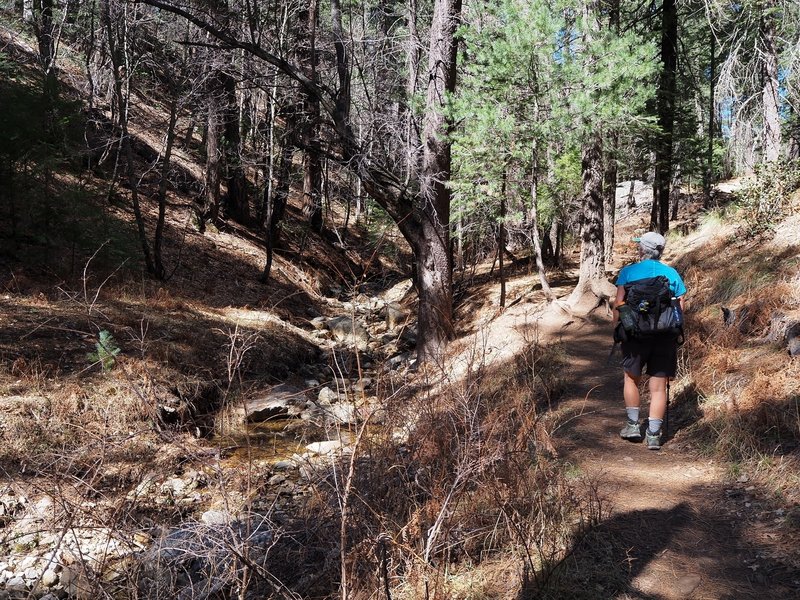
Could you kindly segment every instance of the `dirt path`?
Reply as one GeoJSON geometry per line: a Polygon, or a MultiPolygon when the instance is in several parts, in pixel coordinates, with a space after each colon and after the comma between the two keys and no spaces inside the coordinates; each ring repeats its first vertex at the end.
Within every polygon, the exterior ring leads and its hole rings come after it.
{"type": "MultiPolygon", "coordinates": [[[[649,451],[643,443],[635,444],[620,439],[619,432],[624,420],[618,353],[610,365],[606,363],[610,346],[610,320],[599,314],[555,329],[549,333],[562,340],[571,365],[569,374],[570,388],[562,408],[575,416],[557,431],[559,454],[595,482],[608,514],[599,527],[582,543],[571,558],[566,570],[584,583],[588,598],[675,600],[680,599],[706,600],[779,599],[800,598],[799,575],[773,558],[758,536],[758,520],[765,517],[747,513],[759,491],[743,481],[730,483],[722,467],[707,458],[697,458],[686,448],[687,404],[696,401],[696,394],[685,394],[686,398],[673,398],[670,434],[661,451],[649,451]]],[[[647,416],[647,394],[643,395],[643,417],[647,416]]]]}

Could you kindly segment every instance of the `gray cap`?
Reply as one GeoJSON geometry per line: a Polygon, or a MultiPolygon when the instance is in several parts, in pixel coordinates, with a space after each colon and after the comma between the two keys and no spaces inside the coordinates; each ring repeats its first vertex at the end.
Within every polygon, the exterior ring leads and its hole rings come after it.
{"type": "Polygon", "coordinates": [[[649,232],[633,240],[637,241],[642,249],[651,251],[655,251],[659,253],[663,252],[666,242],[665,238],[660,234],[656,232],[649,232]]]}

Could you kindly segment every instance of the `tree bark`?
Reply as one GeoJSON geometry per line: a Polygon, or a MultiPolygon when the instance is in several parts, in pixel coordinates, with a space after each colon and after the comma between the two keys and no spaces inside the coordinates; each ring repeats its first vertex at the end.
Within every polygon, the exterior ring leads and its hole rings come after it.
{"type": "Polygon", "coordinates": [[[676,0],[663,0],[661,52],[662,69],[657,96],[657,105],[659,132],[656,143],[655,155],[654,196],[651,216],[650,229],[666,233],[669,228],[670,188],[673,158],[672,154],[676,85],[678,22],[676,0]]]}
{"type": "Polygon", "coordinates": [[[123,62],[127,51],[127,15],[122,16],[120,39],[117,39],[114,28],[114,21],[111,17],[110,0],[102,0],[101,7],[103,24],[106,31],[113,76],[114,96],[118,111],[117,120],[121,138],[120,142],[126,162],[126,173],[139,240],[148,273],[155,274],[155,268],[147,239],[144,221],[139,201],[138,188],[138,183],[135,172],[134,153],[130,135],[128,129],[128,112],[129,108],[127,87],[123,79],[123,70],[129,74],[128,64],[123,62]],[[123,48],[117,47],[120,41],[123,48]]]}
{"type": "Polygon", "coordinates": [[[205,187],[198,211],[198,230],[204,234],[207,221],[217,224],[219,217],[219,206],[221,183],[221,150],[220,145],[221,129],[220,108],[218,95],[212,84],[208,98],[206,136],[206,146],[205,187]]]}
{"type": "Polygon", "coordinates": [[[246,225],[250,218],[246,179],[241,159],[241,148],[242,144],[239,115],[240,109],[236,91],[236,80],[228,73],[223,72],[219,74],[223,99],[222,122],[223,140],[223,150],[222,155],[225,160],[225,179],[227,191],[226,202],[228,216],[237,222],[246,225]]]}
{"type": "MultiPolygon", "coordinates": [[[[317,99],[307,94],[305,101],[303,152],[303,201],[302,206],[303,214],[312,229],[318,233],[322,231],[323,219],[321,197],[321,189],[322,179],[319,152],[316,148],[319,138],[320,105],[317,99]]],[[[304,12],[306,23],[306,30],[309,47],[306,59],[306,76],[313,82],[317,82],[316,28],[318,11],[318,0],[309,0],[308,10],[304,12]]]]}
{"type": "Polygon", "coordinates": [[[538,157],[536,147],[534,147],[532,161],[531,184],[531,204],[529,213],[530,231],[534,251],[537,270],[542,289],[548,302],[552,301],[554,296],[547,280],[546,271],[543,260],[543,250],[540,240],[538,222],[538,186],[539,180],[538,157]]]}
{"type": "MultiPolygon", "coordinates": [[[[283,220],[289,196],[292,158],[294,147],[290,139],[291,134],[287,132],[283,139],[280,167],[274,192],[265,199],[265,234],[266,260],[261,279],[261,283],[266,283],[269,278],[273,261],[274,249],[278,242],[281,221],[283,220]]],[[[287,130],[292,126],[287,120],[287,130]]]]}
{"type": "Polygon", "coordinates": [[[760,24],[760,34],[762,43],[763,69],[763,88],[762,92],[763,106],[764,133],[763,142],[764,150],[763,161],[768,162],[775,162],[780,158],[781,150],[781,129],[779,108],[780,104],[778,70],[778,59],[775,41],[775,29],[774,25],[776,5],[776,0],[763,0],[760,24]]]}
{"type": "Polygon", "coordinates": [[[176,90],[170,103],[170,113],[159,185],[158,198],[158,215],[154,238],[154,252],[153,252],[155,275],[158,279],[165,279],[166,273],[163,263],[162,245],[166,210],[166,196],[171,160],[171,156],[176,134],[176,126],[178,114],[178,95],[176,90]]]}
{"type": "Polygon", "coordinates": [[[583,211],[581,217],[581,247],[579,280],[568,301],[570,305],[576,306],[592,288],[592,282],[605,278],[604,244],[603,227],[602,159],[602,141],[599,133],[595,132],[585,143],[582,154],[583,192],[583,211]]]}
{"type": "Polygon", "coordinates": [[[707,140],[706,165],[704,176],[704,208],[708,209],[711,204],[711,194],[713,182],[714,164],[713,150],[714,146],[715,113],[716,55],[716,36],[713,28],[709,24],[710,40],[710,55],[709,68],[710,72],[709,83],[709,100],[708,111],[709,109],[707,140]]]}
{"type": "MultiPolygon", "coordinates": [[[[574,307],[578,306],[586,294],[593,290],[593,283],[605,278],[604,239],[604,219],[603,172],[602,163],[603,149],[601,132],[598,124],[584,123],[588,131],[583,145],[581,166],[582,174],[582,210],[580,226],[581,251],[578,283],[568,299],[568,304],[574,307]]],[[[599,31],[599,4],[587,3],[584,8],[587,22],[587,27],[584,33],[584,44],[589,47],[594,37],[599,31]]]]}
{"type": "MultiPolygon", "coordinates": [[[[604,201],[604,258],[607,263],[612,260],[615,236],[616,206],[616,195],[618,171],[619,134],[617,130],[611,130],[607,136],[608,142],[605,146],[603,185],[604,201]]],[[[618,37],[620,34],[620,0],[611,0],[609,4],[609,27],[618,37]]]]}
{"type": "MultiPolygon", "coordinates": [[[[58,82],[55,64],[56,53],[54,13],[53,0],[33,0],[32,7],[33,24],[39,52],[39,59],[44,75],[43,93],[46,109],[46,118],[51,121],[54,117],[53,112],[58,94],[58,82]]],[[[49,130],[55,124],[50,122],[46,124],[49,130]]]]}
{"type": "Polygon", "coordinates": [[[613,131],[607,137],[609,147],[605,154],[603,177],[603,195],[604,207],[603,211],[604,225],[604,256],[606,263],[612,259],[615,234],[614,230],[616,217],[616,195],[618,171],[618,164],[616,156],[619,137],[617,133],[613,131]]]}
{"type": "Polygon", "coordinates": [[[420,180],[420,189],[418,206],[421,236],[417,239],[409,240],[415,247],[417,270],[417,287],[420,298],[418,326],[418,359],[424,361],[438,359],[447,342],[453,336],[452,307],[452,270],[449,239],[451,193],[447,185],[451,172],[451,144],[447,136],[450,125],[445,118],[444,109],[448,94],[455,90],[457,45],[455,34],[461,11],[462,0],[435,0],[429,54],[428,84],[423,134],[424,142],[420,180]]]}
{"type": "Polygon", "coordinates": [[[406,182],[413,180],[417,175],[419,164],[419,158],[420,140],[418,126],[411,105],[413,98],[416,94],[419,75],[419,69],[421,54],[421,45],[417,25],[417,0],[407,0],[408,20],[409,35],[407,61],[408,69],[408,76],[406,84],[406,152],[407,156],[406,175],[406,182]]]}
{"type": "Polygon", "coordinates": [[[507,174],[504,169],[502,180],[500,199],[500,216],[497,240],[499,264],[500,292],[500,296],[499,305],[501,308],[505,307],[506,293],[506,283],[504,267],[505,233],[506,201],[506,188],[507,174]]]}

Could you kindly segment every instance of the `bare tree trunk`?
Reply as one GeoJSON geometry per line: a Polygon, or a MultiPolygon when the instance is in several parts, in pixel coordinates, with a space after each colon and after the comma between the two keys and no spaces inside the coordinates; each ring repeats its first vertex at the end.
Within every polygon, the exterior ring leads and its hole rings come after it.
{"type": "Polygon", "coordinates": [[[763,0],[760,24],[760,34],[763,47],[762,51],[763,59],[763,89],[762,93],[763,103],[764,129],[764,154],[763,158],[765,162],[775,162],[780,158],[781,150],[781,131],[779,107],[780,103],[778,72],[778,58],[775,43],[774,23],[776,7],[776,0],[763,0]]]}
{"type": "MultiPolygon", "coordinates": [[[[261,282],[266,283],[269,278],[273,259],[274,249],[277,244],[280,230],[279,226],[284,217],[290,189],[290,174],[294,148],[290,140],[291,133],[287,133],[284,137],[279,171],[274,193],[265,199],[265,230],[266,262],[261,278],[261,282]]],[[[291,123],[287,122],[287,130],[291,123]]]]}
{"type": "MultiPolygon", "coordinates": [[[[606,263],[612,260],[615,236],[616,206],[616,195],[618,172],[619,132],[615,129],[609,132],[607,136],[608,142],[605,147],[603,184],[604,198],[604,256],[606,263]]],[[[616,35],[620,35],[620,0],[610,0],[609,5],[609,27],[616,35]]]]}
{"type": "Polygon", "coordinates": [[[219,217],[219,208],[221,181],[220,171],[221,167],[221,155],[220,140],[221,128],[219,99],[216,90],[213,85],[208,97],[206,139],[206,152],[205,185],[202,201],[198,211],[198,228],[201,233],[205,232],[205,228],[208,221],[217,224],[219,217]]]}
{"type": "MultiPolygon", "coordinates": [[[[580,227],[581,247],[579,278],[576,286],[568,300],[568,305],[577,306],[587,292],[591,292],[594,282],[605,278],[604,239],[604,222],[603,211],[604,207],[602,158],[603,152],[601,133],[598,126],[594,124],[593,131],[587,133],[583,144],[581,168],[582,172],[582,210],[580,227]]],[[[588,26],[584,34],[584,42],[588,45],[599,31],[599,3],[587,3],[584,8],[588,26]]]]}
{"type": "Polygon", "coordinates": [[[117,119],[120,130],[122,150],[126,160],[126,172],[139,239],[142,249],[146,268],[149,273],[154,274],[155,269],[146,235],[144,220],[141,210],[138,193],[138,183],[135,172],[134,154],[128,127],[128,118],[129,100],[127,85],[127,80],[123,80],[123,72],[130,74],[127,62],[123,63],[127,56],[127,13],[122,15],[120,37],[118,41],[114,28],[114,22],[111,17],[110,0],[101,0],[101,7],[103,23],[107,34],[107,38],[112,67],[114,86],[114,94],[118,112],[117,119]],[[117,41],[121,42],[122,48],[118,47],[117,41]]]}
{"type": "Polygon", "coordinates": [[[224,72],[219,74],[223,96],[223,118],[222,129],[224,137],[223,150],[222,154],[225,160],[225,166],[227,194],[226,198],[227,214],[238,223],[247,224],[250,216],[246,177],[241,163],[241,149],[240,108],[236,90],[236,81],[230,74],[224,72]]]}
{"type": "Polygon", "coordinates": [[[677,220],[680,200],[682,177],[680,166],[676,165],[670,193],[671,217],[672,220],[677,220]]]}
{"type": "Polygon", "coordinates": [[[530,230],[537,269],[541,286],[547,300],[549,302],[553,300],[554,296],[547,280],[542,253],[542,245],[540,241],[538,222],[538,182],[539,178],[537,149],[534,147],[532,163],[531,184],[531,204],[529,214],[530,230]]]}
{"type": "Polygon", "coordinates": [[[416,93],[419,74],[419,68],[421,52],[421,45],[417,25],[417,0],[407,0],[409,37],[407,61],[408,67],[408,77],[406,85],[407,106],[406,111],[406,152],[407,156],[406,175],[406,183],[414,179],[418,174],[420,140],[418,128],[413,111],[410,105],[413,98],[416,93]]]}
{"type": "Polygon", "coordinates": [[[669,230],[670,186],[672,176],[673,158],[672,154],[676,88],[677,46],[678,22],[676,0],[663,0],[661,52],[662,69],[657,96],[657,108],[660,131],[657,137],[655,156],[654,196],[651,217],[650,228],[665,233],[669,230]]]}
{"type": "MultiPolygon", "coordinates": [[[[628,209],[636,208],[635,189],[635,178],[632,178],[630,184],[628,196],[626,205],[628,209]]],[[[636,177],[633,174],[632,177],[636,177]]]]}
{"type": "Polygon", "coordinates": [[[579,280],[568,301],[572,305],[577,305],[586,293],[591,290],[592,282],[605,278],[603,222],[602,165],[602,141],[599,133],[596,132],[585,142],[582,159],[583,187],[583,210],[581,220],[581,247],[579,280]]]}
{"type": "Polygon", "coordinates": [[[707,139],[706,167],[704,175],[703,187],[704,193],[704,208],[709,208],[711,203],[711,192],[713,183],[714,163],[713,151],[714,147],[715,111],[716,58],[716,35],[709,21],[710,43],[710,58],[709,101],[708,110],[709,110],[707,139]]]}
{"type": "MultiPolygon", "coordinates": [[[[53,112],[58,94],[58,82],[55,64],[56,56],[55,26],[53,0],[33,0],[32,7],[33,24],[39,52],[39,59],[44,75],[43,95],[45,100],[46,112],[49,120],[54,118],[53,112]]],[[[48,129],[55,125],[50,121],[47,125],[48,129]]]]}
{"type": "MultiPolygon", "coordinates": [[[[311,96],[307,95],[305,101],[305,115],[303,149],[303,214],[314,231],[321,232],[323,225],[323,217],[321,201],[321,186],[322,180],[319,153],[314,146],[318,143],[319,135],[320,108],[318,100],[311,96]]],[[[318,0],[308,0],[309,4],[306,15],[307,37],[309,45],[307,60],[307,76],[313,83],[317,81],[316,29],[318,10],[318,0]]]]}
{"type": "Polygon", "coordinates": [[[497,239],[499,264],[500,290],[500,296],[499,305],[501,308],[505,307],[506,291],[506,284],[504,266],[505,234],[506,200],[506,188],[507,174],[504,168],[502,179],[500,198],[500,216],[497,239]]]}
{"type": "Polygon", "coordinates": [[[446,135],[449,126],[443,111],[447,96],[455,90],[457,46],[455,39],[455,32],[461,13],[462,0],[435,0],[431,30],[427,99],[423,133],[425,141],[422,159],[420,189],[421,235],[414,239],[417,271],[417,287],[420,298],[418,325],[418,357],[421,362],[437,359],[453,334],[452,311],[452,266],[450,260],[449,230],[451,193],[447,185],[451,171],[451,144],[446,135]]]}
{"type": "Polygon", "coordinates": [[[158,198],[158,216],[154,239],[154,258],[155,276],[159,279],[164,279],[166,275],[162,257],[162,246],[166,209],[166,194],[171,163],[171,156],[176,134],[176,127],[178,112],[178,94],[175,90],[170,103],[170,114],[159,185],[158,198]]]}
{"type": "Polygon", "coordinates": [[[616,217],[616,195],[618,171],[618,164],[616,156],[619,137],[617,133],[613,132],[606,136],[610,147],[605,153],[603,180],[603,190],[604,208],[603,212],[604,224],[604,254],[606,263],[612,259],[615,234],[614,230],[616,217]]]}

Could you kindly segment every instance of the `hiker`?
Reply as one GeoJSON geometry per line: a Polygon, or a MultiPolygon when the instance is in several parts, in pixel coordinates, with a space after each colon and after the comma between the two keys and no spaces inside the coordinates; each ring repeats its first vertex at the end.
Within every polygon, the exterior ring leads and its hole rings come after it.
{"type": "Polygon", "coordinates": [[[677,349],[682,340],[682,316],[686,289],[683,281],[675,269],[660,261],[667,240],[657,232],[649,232],[633,240],[638,242],[639,262],[624,267],[620,272],[616,282],[617,288],[613,314],[615,341],[621,340],[623,360],[624,379],[623,396],[628,420],[620,433],[623,439],[638,442],[642,440],[642,429],[639,422],[640,400],[639,385],[644,371],[649,375],[650,404],[647,430],[644,436],[648,448],[654,450],[661,449],[662,425],[667,407],[667,391],[669,379],[675,376],[677,368],[677,349]],[[639,310],[625,303],[635,297],[639,306],[655,303],[638,300],[648,293],[646,289],[652,290],[656,284],[662,285],[662,293],[667,293],[667,299],[656,299],[660,311],[669,311],[667,318],[668,324],[663,327],[652,324],[665,321],[657,314],[641,331],[638,323],[631,324],[630,319],[644,318],[639,310]],[[625,312],[620,323],[620,308],[625,312]]]}

